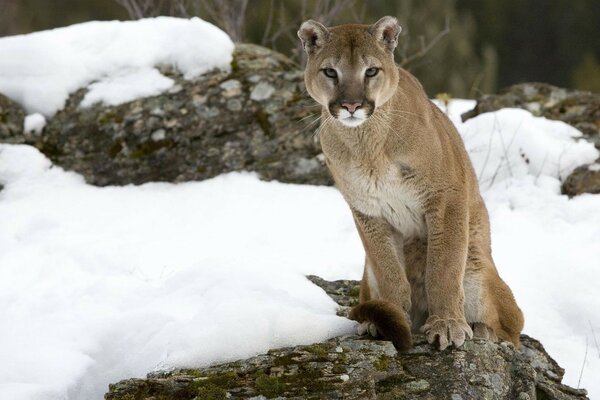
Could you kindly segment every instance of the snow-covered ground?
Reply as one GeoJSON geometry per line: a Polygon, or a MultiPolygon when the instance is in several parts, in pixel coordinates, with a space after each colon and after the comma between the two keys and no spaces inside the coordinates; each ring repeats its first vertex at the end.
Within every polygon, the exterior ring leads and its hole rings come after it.
{"type": "MultiPolygon", "coordinates": [[[[96,188],[85,184],[81,177],[53,165],[35,149],[28,146],[0,145],[0,251],[0,399],[101,399],[109,382],[144,374],[152,369],[198,365],[243,358],[280,346],[314,342],[353,331],[354,323],[334,315],[336,304],[303,276],[315,273],[327,279],[360,278],[364,255],[348,209],[338,192],[332,188],[261,182],[250,173],[224,175],[204,182],[96,188]]],[[[494,256],[501,274],[511,287],[526,317],[525,332],[539,339],[567,372],[565,382],[576,387],[583,367],[580,386],[590,389],[591,398],[600,398],[600,295],[600,195],[584,195],[571,199],[560,195],[560,182],[576,165],[595,160],[599,154],[590,144],[576,141],[579,132],[563,123],[537,118],[522,110],[501,110],[461,123],[457,115],[473,106],[473,101],[452,101],[448,112],[462,134],[481,182],[483,194],[490,212],[494,256]]],[[[46,101],[32,98],[36,82],[47,88],[52,76],[41,76],[7,94],[28,105],[29,110],[53,114],[66,94],[99,78],[78,78],[77,82],[62,82],[46,101]]],[[[12,63],[34,58],[37,51],[58,56],[63,47],[51,50],[30,37],[47,38],[50,32],[20,37],[21,46],[0,38],[0,52],[12,46],[12,63]]],[[[94,34],[83,35],[80,49],[88,49],[90,61],[96,52],[109,50],[89,47],[94,34]]],[[[0,92],[6,89],[5,71],[19,72],[0,58],[0,92]]],[[[99,23],[89,23],[53,32],[97,27],[99,23]]],[[[136,27],[136,23],[102,23],[111,30],[116,26],[136,27]]],[[[123,71],[111,70],[106,76],[118,81],[123,71]]],[[[131,62],[144,57],[132,50],[131,62]]],[[[179,65],[179,56],[173,55],[169,62],[179,65]]],[[[142,69],[156,66],[149,61],[142,69]]],[[[75,40],[65,33],[65,42],[75,40]]],[[[218,57],[231,53],[225,48],[218,57]]],[[[112,62],[128,63],[117,57],[112,62]]]]}

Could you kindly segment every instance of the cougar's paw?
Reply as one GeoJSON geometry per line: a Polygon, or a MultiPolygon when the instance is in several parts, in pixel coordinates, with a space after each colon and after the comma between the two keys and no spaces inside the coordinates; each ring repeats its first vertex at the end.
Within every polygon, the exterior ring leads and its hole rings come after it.
{"type": "Polygon", "coordinates": [[[472,323],[473,336],[476,338],[488,340],[496,342],[498,339],[493,329],[489,327],[489,326],[485,324],[480,322],[472,323]]]}
{"type": "Polygon", "coordinates": [[[357,334],[362,336],[363,335],[368,334],[374,338],[380,337],[375,324],[368,321],[365,321],[361,323],[360,324],[357,329],[357,334]]]}
{"type": "Polygon", "coordinates": [[[464,319],[443,318],[433,315],[431,315],[421,329],[424,332],[428,342],[432,344],[437,341],[439,344],[439,349],[443,350],[452,344],[456,347],[460,347],[467,338],[473,338],[473,332],[471,328],[464,319]]]}

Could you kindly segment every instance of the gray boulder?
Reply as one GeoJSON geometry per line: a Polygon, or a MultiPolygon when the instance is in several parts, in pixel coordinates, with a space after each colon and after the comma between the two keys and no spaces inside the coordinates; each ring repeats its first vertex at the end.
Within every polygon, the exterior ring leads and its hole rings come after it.
{"type": "Polygon", "coordinates": [[[320,157],[320,147],[315,136],[319,109],[305,93],[302,70],[283,55],[255,45],[239,44],[235,50],[230,72],[213,71],[187,81],[175,70],[162,67],[162,72],[177,82],[168,92],[160,95],[141,99],[117,106],[94,105],[88,108],[78,107],[86,91],[82,89],[70,96],[65,107],[49,120],[41,136],[21,138],[22,142],[34,145],[59,166],[82,174],[89,183],[101,186],[110,185],[139,184],[152,181],[180,182],[206,179],[230,171],[256,171],[262,179],[296,183],[331,184],[331,179],[320,157]]]}
{"type": "MultiPolygon", "coordinates": [[[[422,336],[416,336],[414,349],[399,355],[391,343],[354,336],[338,337],[322,343],[271,350],[266,354],[244,360],[203,368],[150,373],[145,379],[129,379],[110,385],[105,400],[148,400],[279,399],[376,399],[380,400],[403,399],[439,399],[468,400],[472,399],[565,400],[587,399],[585,390],[569,388],[561,383],[564,372],[546,352],[538,341],[523,334],[521,350],[517,350],[510,344],[471,340],[459,349],[448,349],[441,352],[428,345],[422,336]]],[[[358,281],[344,281],[328,282],[316,277],[308,277],[341,304],[340,313],[344,314],[350,306],[356,303],[358,281]]]]}
{"type": "Polygon", "coordinates": [[[562,192],[570,197],[572,197],[583,193],[600,194],[600,160],[597,162],[580,166],[573,171],[565,180],[562,186],[562,192]]]}

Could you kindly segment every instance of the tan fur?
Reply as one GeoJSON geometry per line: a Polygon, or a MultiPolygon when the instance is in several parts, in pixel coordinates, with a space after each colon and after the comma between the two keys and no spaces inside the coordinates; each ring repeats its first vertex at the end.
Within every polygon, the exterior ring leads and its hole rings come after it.
{"type": "MultiPolygon", "coordinates": [[[[451,344],[459,346],[474,333],[480,337],[510,341],[518,346],[524,319],[509,288],[498,275],[491,254],[489,220],[486,208],[480,195],[476,177],[460,136],[451,122],[428,98],[416,78],[394,63],[393,52],[400,29],[395,18],[385,17],[373,25],[345,25],[329,28],[313,21],[305,22],[298,33],[309,56],[305,74],[306,87],[310,95],[323,106],[319,137],[327,164],[339,189],[351,208],[366,254],[365,270],[360,295],[361,304],[376,300],[387,302],[403,312],[387,313],[397,320],[386,325],[403,326],[410,315],[413,330],[422,328],[430,343],[438,342],[441,350],[451,344]],[[367,68],[380,68],[375,76],[367,77],[367,68]],[[360,108],[352,114],[346,104],[359,104],[360,108]],[[326,68],[335,70],[335,79],[325,75],[334,73],[326,68]]],[[[355,320],[377,322],[368,312],[354,312],[355,320]]],[[[371,306],[368,311],[372,313],[381,307],[371,306]]]]}

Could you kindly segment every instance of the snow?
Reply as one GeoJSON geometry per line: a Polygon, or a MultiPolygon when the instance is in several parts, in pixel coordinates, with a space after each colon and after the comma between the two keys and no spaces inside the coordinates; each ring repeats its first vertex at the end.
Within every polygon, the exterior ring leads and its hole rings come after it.
{"type": "Polygon", "coordinates": [[[97,103],[101,103],[113,106],[125,103],[141,97],[147,97],[157,95],[174,86],[174,80],[164,76],[155,68],[143,68],[141,69],[127,71],[102,79],[89,85],[88,90],[80,104],[81,107],[87,107],[97,103]]]}
{"type": "Polygon", "coordinates": [[[183,73],[187,80],[215,68],[229,69],[234,45],[225,33],[213,25],[197,18],[183,19],[168,17],[159,17],[134,21],[95,21],[23,35],[0,38],[0,92],[22,104],[29,113],[40,113],[48,117],[62,109],[69,94],[93,84],[82,105],[87,106],[99,101],[114,105],[140,97],[156,95],[172,86],[172,80],[160,74],[154,67],[162,65],[173,66],[183,73]]]}
{"type": "Polygon", "coordinates": [[[23,129],[25,133],[41,134],[46,124],[46,119],[42,114],[38,113],[32,113],[34,114],[27,115],[24,119],[24,124],[23,129]]]}

